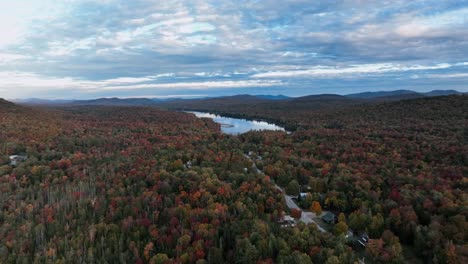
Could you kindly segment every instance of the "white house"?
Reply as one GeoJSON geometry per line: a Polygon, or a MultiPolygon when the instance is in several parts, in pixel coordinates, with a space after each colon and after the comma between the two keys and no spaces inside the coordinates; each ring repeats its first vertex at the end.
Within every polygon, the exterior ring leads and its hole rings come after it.
{"type": "Polygon", "coordinates": [[[9,156],[10,161],[10,165],[13,166],[17,166],[18,164],[19,163],[24,161],[27,160],[27,156],[17,155],[11,155],[13,156],[9,156]]]}
{"type": "Polygon", "coordinates": [[[294,227],[296,224],[296,220],[292,217],[289,215],[284,215],[280,221],[277,221],[280,223],[281,227],[294,227]]]}

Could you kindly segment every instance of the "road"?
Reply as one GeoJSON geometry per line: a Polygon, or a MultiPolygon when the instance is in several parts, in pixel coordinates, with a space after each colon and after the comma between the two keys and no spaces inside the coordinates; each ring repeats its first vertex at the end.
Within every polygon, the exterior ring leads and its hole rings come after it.
{"type": "MultiPolygon", "coordinates": [[[[312,212],[305,211],[301,209],[289,195],[287,195],[285,191],[279,186],[275,184],[274,183],[275,188],[276,188],[282,193],[283,193],[286,204],[289,209],[297,209],[302,210],[302,212],[301,217],[302,218],[298,219],[306,224],[312,224],[312,223],[316,225],[319,231],[326,233],[327,231],[320,226],[317,222],[315,222],[314,218],[318,218],[316,214],[312,212]]],[[[248,159],[253,163],[252,168],[259,174],[265,175],[264,174],[260,169],[259,170],[255,163],[251,158],[250,156],[244,154],[244,156],[248,159]]]]}
{"type": "Polygon", "coordinates": [[[301,217],[300,220],[301,221],[307,224],[311,224],[312,223],[316,225],[319,231],[324,232],[328,232],[320,226],[317,222],[315,222],[314,218],[318,218],[316,214],[312,212],[302,210],[289,195],[286,194],[282,188],[275,184],[275,187],[283,193],[286,203],[287,207],[290,209],[298,209],[302,211],[301,217]]]}

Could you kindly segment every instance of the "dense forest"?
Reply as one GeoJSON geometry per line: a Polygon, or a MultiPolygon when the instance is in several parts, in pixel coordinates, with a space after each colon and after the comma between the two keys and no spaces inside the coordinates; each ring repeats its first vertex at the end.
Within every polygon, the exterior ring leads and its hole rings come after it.
{"type": "Polygon", "coordinates": [[[468,96],[460,95],[368,104],[344,103],[332,107],[307,101],[302,103],[252,104],[248,107],[206,106],[190,107],[252,118],[257,117],[293,127],[294,133],[256,131],[234,136],[223,134],[219,126],[210,119],[198,119],[194,115],[148,107],[112,106],[84,106],[24,107],[0,100],[0,259],[0,263],[331,263],[468,263],[467,183],[468,165],[468,96]],[[301,223],[301,211],[288,209],[281,188],[294,197],[304,212],[322,213],[322,209],[337,216],[336,221],[318,225],[301,223]],[[285,215],[292,215],[297,225],[281,225],[285,215]],[[350,238],[368,236],[363,247],[350,238]],[[16,163],[11,160],[14,155],[21,157],[16,163]]]}

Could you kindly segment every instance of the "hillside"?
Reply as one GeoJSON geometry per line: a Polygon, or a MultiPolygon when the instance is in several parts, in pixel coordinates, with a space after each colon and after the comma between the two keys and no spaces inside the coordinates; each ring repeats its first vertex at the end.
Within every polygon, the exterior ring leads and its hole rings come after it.
{"type": "Polygon", "coordinates": [[[257,97],[252,95],[236,95],[232,96],[228,96],[211,98],[193,99],[182,99],[170,101],[162,102],[159,105],[173,109],[194,109],[199,108],[204,106],[208,108],[212,108],[233,107],[233,108],[240,107],[244,105],[253,105],[261,103],[269,102],[272,100],[257,97]]]}
{"type": "Polygon", "coordinates": [[[284,95],[254,95],[257,97],[270,100],[284,100],[292,98],[284,95]]]}
{"type": "Polygon", "coordinates": [[[384,102],[389,102],[405,100],[423,98],[427,96],[424,94],[413,92],[409,92],[407,93],[397,94],[374,97],[367,99],[370,100],[372,102],[379,102],[377,103],[384,102]]]}
{"type": "Polygon", "coordinates": [[[461,93],[455,90],[434,90],[432,91],[424,94],[427,96],[441,96],[452,95],[461,94],[461,93]]]}
{"type": "Polygon", "coordinates": [[[294,130],[297,126],[297,118],[301,115],[307,115],[311,111],[326,111],[336,109],[342,109],[354,105],[367,103],[365,100],[355,99],[337,95],[314,95],[302,97],[283,99],[285,100],[273,100],[261,99],[254,96],[245,95],[240,96],[224,97],[207,99],[174,101],[161,104],[162,107],[175,110],[192,110],[214,112],[227,116],[251,119],[257,119],[276,122],[276,123],[285,127],[289,130],[294,130]],[[294,113],[294,116],[289,115],[285,113],[294,113]]]}
{"type": "Polygon", "coordinates": [[[96,105],[117,106],[130,106],[134,105],[145,106],[155,105],[157,103],[151,99],[143,98],[122,99],[118,98],[98,98],[100,99],[90,100],[80,100],[74,101],[69,104],[74,105],[96,105]]]}
{"type": "Polygon", "coordinates": [[[299,97],[290,97],[282,95],[252,95],[244,94],[229,96],[213,97],[192,99],[170,98],[163,99],[153,98],[101,98],[89,100],[50,100],[33,98],[29,99],[19,99],[14,102],[26,105],[54,105],[58,106],[73,105],[96,105],[119,106],[160,106],[171,109],[201,109],[215,111],[212,109],[221,109],[228,106],[232,112],[239,108],[250,107],[260,104],[269,103],[282,107],[282,103],[292,102],[301,104],[301,108],[316,109],[325,109],[338,108],[358,103],[371,103],[404,100],[424,97],[462,94],[454,90],[436,90],[425,93],[419,93],[408,90],[396,90],[390,91],[368,92],[344,95],[328,94],[311,95],[299,97]]]}
{"type": "MultiPolygon", "coordinates": [[[[220,134],[219,126],[210,121],[180,112],[162,111],[151,107],[93,106],[55,106],[53,110],[60,113],[48,119],[45,111],[42,116],[30,117],[20,124],[16,118],[0,118],[0,126],[7,128],[7,133],[0,133],[0,194],[3,208],[0,217],[0,259],[10,262],[52,262],[60,258],[67,262],[108,263],[160,263],[159,259],[172,259],[171,263],[195,263],[206,258],[212,263],[225,263],[234,258],[252,258],[245,252],[245,247],[251,248],[252,244],[246,234],[258,236],[265,245],[277,240],[288,241],[294,237],[279,228],[278,222],[287,209],[282,201],[283,197],[267,178],[253,170],[244,171],[252,164],[242,154],[243,143],[237,138],[220,134]],[[28,159],[15,166],[10,165],[8,155],[24,154],[28,159]],[[27,125],[36,134],[14,133],[27,125]]],[[[316,245],[323,243],[345,246],[338,238],[319,232],[315,226],[301,226],[300,234],[318,238],[316,245]]],[[[263,252],[265,258],[289,259],[290,246],[285,242],[278,246],[272,244],[274,251],[287,250],[276,257],[267,251],[263,252]]],[[[329,252],[315,257],[313,261],[322,262],[335,255],[331,247],[320,245],[329,252]]],[[[348,252],[342,258],[357,259],[353,252],[348,252]]]]}
{"type": "Polygon", "coordinates": [[[280,186],[289,187],[297,184],[310,188],[312,196],[301,203],[302,208],[310,208],[318,200],[321,207],[336,213],[343,213],[341,225],[335,225],[335,231],[344,226],[358,233],[367,232],[372,241],[362,253],[383,260],[400,258],[400,262],[417,263],[429,263],[435,259],[444,264],[449,259],[456,259],[455,263],[465,263],[468,259],[464,244],[468,236],[466,229],[466,212],[463,208],[466,190],[465,175],[468,175],[468,95],[453,95],[439,97],[429,97],[391,102],[357,105],[337,111],[312,111],[305,115],[292,111],[282,114],[287,118],[295,118],[301,125],[301,129],[292,134],[291,138],[257,133],[251,133],[241,136],[242,140],[258,151],[263,159],[257,163],[280,186]],[[453,256],[449,256],[446,250],[453,252],[453,256]],[[370,251],[375,247],[382,251],[370,251]],[[404,244],[407,250],[401,250],[404,244]]]}
{"type": "Polygon", "coordinates": [[[24,108],[11,102],[4,99],[0,98],[0,112],[20,112],[24,110],[24,108]]]}
{"type": "Polygon", "coordinates": [[[367,92],[351,94],[345,95],[348,97],[355,98],[368,99],[381,97],[398,96],[399,96],[407,94],[412,94],[416,93],[416,92],[409,90],[396,90],[394,91],[385,91],[371,92],[367,92]]]}
{"type": "Polygon", "coordinates": [[[45,99],[34,98],[30,98],[28,99],[20,99],[14,100],[15,103],[23,105],[34,105],[38,106],[43,105],[62,105],[69,104],[75,101],[76,100],[63,100],[59,99],[55,100],[45,99]]]}
{"type": "Polygon", "coordinates": [[[409,90],[397,90],[393,91],[389,91],[367,92],[351,94],[345,95],[350,98],[371,99],[376,99],[380,101],[385,101],[383,100],[387,99],[391,101],[394,100],[398,100],[398,98],[405,99],[412,99],[420,97],[442,96],[462,94],[455,90],[435,90],[428,92],[416,92],[409,90]]]}
{"type": "MultiPolygon", "coordinates": [[[[465,262],[466,218],[463,208],[465,189],[463,178],[468,172],[468,139],[466,135],[468,95],[423,98],[371,104],[337,96],[324,95],[255,105],[256,115],[266,119],[282,118],[298,125],[299,129],[291,134],[274,131],[249,132],[238,136],[221,134],[219,124],[184,113],[159,110],[153,107],[76,105],[33,109],[36,114],[6,113],[0,119],[0,192],[3,209],[0,218],[0,258],[12,263],[29,260],[48,262],[61,258],[71,262],[115,262],[142,263],[165,259],[172,263],[195,263],[206,258],[212,263],[228,263],[234,258],[272,262],[296,263],[296,258],[308,258],[315,263],[326,263],[329,258],[339,263],[355,262],[362,257],[411,263],[426,262],[436,259],[443,264],[449,257],[465,262]],[[296,202],[306,214],[326,212],[338,215],[339,223],[322,224],[322,232],[313,224],[306,225],[297,220],[297,225],[282,226],[278,223],[286,215],[298,217],[299,211],[288,208],[283,195],[273,183],[292,195],[297,195],[301,189],[310,193],[296,202]],[[29,158],[16,166],[10,166],[8,155],[24,154],[29,158]],[[368,247],[364,248],[355,242],[364,232],[369,235],[368,247]],[[262,158],[246,158],[245,153],[251,151],[262,158]],[[342,239],[349,229],[355,231],[350,239],[342,239]],[[264,174],[252,168],[252,161],[264,174]],[[333,107],[326,107],[326,102],[335,102],[333,107]]],[[[237,97],[220,100],[237,101],[245,99],[237,97]]],[[[5,108],[17,106],[1,101],[5,108]]],[[[237,108],[239,114],[247,109],[237,108]]],[[[319,216],[314,220],[322,223],[319,216]]]]}

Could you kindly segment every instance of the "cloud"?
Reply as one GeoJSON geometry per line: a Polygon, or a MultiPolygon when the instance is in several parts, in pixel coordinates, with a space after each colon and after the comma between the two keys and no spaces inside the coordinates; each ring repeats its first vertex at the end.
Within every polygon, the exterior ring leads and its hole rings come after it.
{"type": "Polygon", "coordinates": [[[85,93],[98,93],[108,91],[134,91],[139,90],[164,92],[164,91],[176,89],[195,90],[205,90],[229,88],[266,87],[279,86],[283,82],[276,80],[250,80],[228,81],[169,82],[159,83],[159,79],[173,76],[173,74],[163,74],[151,76],[139,77],[123,77],[93,81],[76,79],[68,77],[66,78],[54,78],[42,76],[33,73],[19,72],[0,72],[0,87],[4,87],[2,92],[10,98],[14,95],[29,94],[36,92],[71,91],[85,93]]]}
{"type": "Polygon", "coordinates": [[[107,86],[102,88],[102,90],[124,90],[147,89],[160,89],[183,88],[189,90],[204,90],[208,89],[231,88],[260,87],[280,86],[283,82],[272,80],[243,80],[241,81],[216,81],[194,82],[183,82],[163,83],[145,84],[122,86],[107,86]]]}
{"type": "Polygon", "coordinates": [[[226,91],[228,86],[235,92],[242,88],[263,89],[276,89],[276,85],[281,84],[283,93],[298,91],[309,93],[319,92],[316,87],[344,87],[354,78],[362,82],[359,89],[366,90],[378,89],[378,85],[401,85],[397,80],[408,80],[410,75],[426,76],[432,73],[430,83],[422,78],[412,83],[416,88],[426,89],[437,78],[446,81],[447,88],[460,87],[458,76],[467,72],[466,65],[456,64],[468,57],[468,2],[431,0],[359,1],[346,0],[332,1],[287,0],[283,1],[268,0],[260,1],[247,0],[233,1],[171,0],[155,2],[146,0],[125,1],[121,0],[43,0],[1,1],[0,14],[3,22],[0,26],[0,72],[5,78],[0,84],[25,89],[24,94],[41,96],[45,93],[57,94],[69,87],[77,97],[100,91],[110,96],[120,91],[133,89],[150,94],[146,89],[181,89],[180,94],[187,94],[193,86],[226,91]]]}
{"type": "Polygon", "coordinates": [[[464,8],[459,10],[449,11],[425,17],[415,17],[408,15],[404,15],[397,18],[394,22],[400,25],[395,28],[395,33],[403,37],[409,38],[438,37],[444,36],[448,37],[453,36],[453,30],[459,28],[461,31],[467,28],[463,28],[468,22],[468,8],[464,8]]]}
{"type": "Polygon", "coordinates": [[[18,54],[4,53],[0,53],[0,63],[6,63],[15,61],[28,59],[29,57],[24,55],[18,54]]]}
{"type": "Polygon", "coordinates": [[[335,77],[366,74],[377,74],[393,72],[421,71],[426,70],[433,70],[446,69],[454,66],[446,63],[434,65],[412,65],[408,66],[390,63],[386,63],[382,64],[370,64],[354,65],[346,67],[340,67],[318,66],[309,69],[301,70],[274,71],[270,72],[258,73],[251,76],[254,78],[282,78],[305,77],[335,77]]]}
{"type": "Polygon", "coordinates": [[[436,79],[443,78],[468,78],[468,73],[449,73],[445,74],[429,74],[425,75],[425,77],[432,78],[438,78],[436,79]]]}

